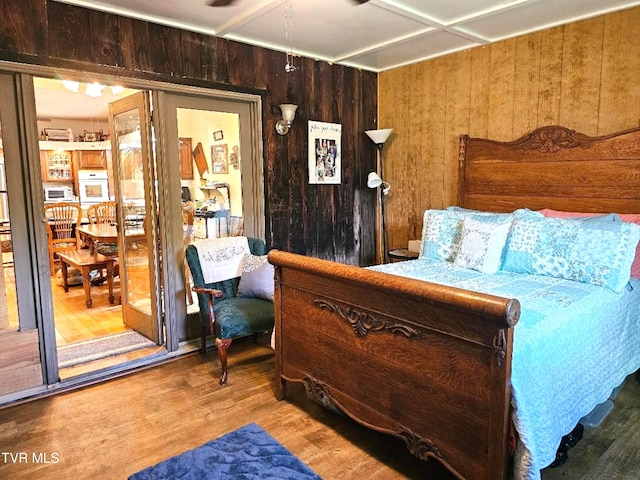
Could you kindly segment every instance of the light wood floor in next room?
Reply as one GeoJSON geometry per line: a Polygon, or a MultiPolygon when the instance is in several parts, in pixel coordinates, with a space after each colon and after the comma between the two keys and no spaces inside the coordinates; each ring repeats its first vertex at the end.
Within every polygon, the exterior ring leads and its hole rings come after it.
{"type": "MultiPolygon", "coordinates": [[[[112,306],[108,301],[108,287],[106,283],[91,288],[91,296],[93,300],[93,308],[87,308],[85,304],[85,295],[82,285],[71,286],[67,293],[59,283],[56,277],[51,277],[57,347],[122,332],[129,329],[122,322],[122,308],[118,301],[120,297],[120,285],[118,276],[114,281],[114,294],[117,300],[112,306]]],[[[4,267],[8,311],[11,328],[17,328],[16,301],[16,288],[13,268],[4,267]]]]}
{"type": "MultiPolygon", "coordinates": [[[[274,356],[265,335],[255,344],[249,339],[234,342],[229,352],[230,368],[228,386],[218,386],[219,365],[214,350],[203,357],[193,354],[113,380],[82,389],[0,409],[0,451],[56,454],[57,463],[39,464],[16,464],[0,460],[0,478],[20,479],[123,479],[135,472],[211,440],[251,422],[256,422],[324,479],[388,480],[393,479],[433,479],[448,478],[434,462],[424,463],[410,455],[400,440],[365,428],[346,417],[335,414],[308,400],[301,384],[289,384],[287,399],[280,402],[274,398],[274,356]]],[[[640,384],[631,376],[617,398],[614,410],[599,428],[585,433],[585,437],[569,454],[569,461],[559,469],[543,472],[542,480],[569,479],[637,479],[640,439],[637,427],[640,423],[640,384]]]]}
{"type": "Polygon", "coordinates": [[[92,308],[87,308],[85,304],[85,295],[82,285],[72,286],[67,293],[52,277],[52,287],[56,334],[56,339],[58,347],[69,344],[118,333],[128,330],[122,319],[122,308],[118,301],[120,297],[120,289],[119,278],[115,279],[114,286],[115,304],[108,304],[108,287],[106,283],[91,288],[92,308]]]}

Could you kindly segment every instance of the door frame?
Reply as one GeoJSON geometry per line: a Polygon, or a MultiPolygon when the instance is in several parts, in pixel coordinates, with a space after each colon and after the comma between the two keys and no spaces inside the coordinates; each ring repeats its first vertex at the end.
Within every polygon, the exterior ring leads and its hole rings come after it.
{"type": "Polygon", "coordinates": [[[156,144],[158,171],[159,206],[160,210],[159,221],[162,234],[163,258],[174,259],[175,263],[163,262],[162,269],[165,291],[165,315],[167,334],[167,348],[170,352],[179,349],[181,331],[184,332],[187,315],[184,263],[183,223],[174,220],[182,217],[179,149],[178,142],[177,108],[225,112],[238,114],[239,118],[242,183],[243,213],[246,235],[265,239],[265,220],[264,167],[262,141],[262,100],[260,96],[198,89],[191,89],[176,92],[158,91],[154,99],[154,124],[157,129],[156,144]]]}
{"type": "MultiPolygon", "coordinates": [[[[181,94],[248,103],[250,110],[250,149],[243,152],[244,158],[249,158],[254,169],[253,178],[259,179],[252,192],[257,208],[255,213],[260,222],[255,233],[261,238],[265,237],[262,117],[262,92],[244,93],[178,84],[105,73],[94,73],[88,71],[11,62],[0,60],[0,73],[17,76],[20,90],[20,128],[25,134],[21,141],[24,162],[39,166],[40,162],[33,76],[48,77],[89,77],[98,82],[123,84],[132,89],[151,91],[154,106],[162,102],[158,98],[163,93],[181,94]]],[[[33,297],[35,312],[34,323],[39,329],[44,384],[42,390],[46,391],[80,385],[149,363],[158,362],[157,357],[116,368],[66,380],[61,385],[58,372],[53,303],[51,297],[51,278],[49,274],[48,241],[43,219],[44,193],[37,187],[42,183],[40,168],[29,168],[23,177],[28,184],[25,196],[25,213],[30,229],[28,235],[29,243],[25,242],[32,250],[34,291],[41,294],[33,297]]],[[[163,249],[173,253],[182,248],[182,231],[177,242],[172,222],[181,217],[180,207],[179,201],[167,201],[169,189],[175,187],[174,182],[180,178],[179,161],[171,162],[166,156],[169,151],[161,133],[163,120],[158,113],[158,119],[154,118],[156,130],[156,151],[158,166],[159,241],[163,249]],[[167,168],[172,164],[178,169],[176,173],[167,168]]],[[[184,289],[184,278],[179,272],[173,271],[169,276],[164,265],[162,272],[166,281],[164,292],[167,349],[170,353],[179,350],[178,325],[178,315],[186,315],[186,304],[176,300],[184,289]]]]}
{"type": "Polygon", "coordinates": [[[51,299],[41,293],[51,289],[50,283],[47,234],[44,225],[43,208],[37,209],[35,205],[44,205],[44,195],[40,185],[39,150],[34,150],[38,141],[35,107],[35,103],[26,100],[34,97],[32,76],[0,69],[0,100],[3,104],[2,111],[3,147],[6,166],[11,168],[13,178],[21,178],[20,182],[7,182],[7,190],[11,209],[10,214],[14,219],[11,228],[16,284],[20,289],[17,293],[19,323],[18,336],[37,329],[37,338],[40,346],[39,357],[42,380],[45,384],[58,382],[57,351],[49,352],[44,346],[51,343],[55,344],[55,330],[49,326],[43,325],[37,320],[48,315],[53,316],[53,307],[51,299]],[[39,159],[35,164],[29,160],[33,158],[39,159]],[[44,248],[41,248],[41,238],[44,238],[44,248]],[[18,203],[21,196],[23,201],[18,203]]]}

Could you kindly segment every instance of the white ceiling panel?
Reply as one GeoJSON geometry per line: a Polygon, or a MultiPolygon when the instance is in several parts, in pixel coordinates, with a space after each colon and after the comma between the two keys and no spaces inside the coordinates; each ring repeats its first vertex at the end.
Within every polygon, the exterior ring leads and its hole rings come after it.
{"type": "Polygon", "coordinates": [[[418,37],[413,37],[397,44],[384,47],[377,50],[367,51],[349,58],[341,59],[343,63],[360,68],[373,66],[377,70],[381,70],[408,64],[449,53],[473,47],[480,44],[444,31],[438,31],[418,37]],[[420,51],[421,57],[415,55],[420,51]]]}
{"type": "MultiPolygon", "coordinates": [[[[330,21],[327,21],[327,1],[317,0],[299,2],[293,1],[292,14],[292,45],[295,52],[317,58],[332,60],[348,52],[361,50],[376,44],[384,43],[394,38],[402,38],[422,32],[427,28],[424,23],[399,15],[385,15],[385,11],[373,5],[363,5],[355,8],[348,0],[338,1],[336,8],[331,9],[330,21]]],[[[265,40],[265,45],[276,45],[285,50],[290,47],[286,40],[284,14],[282,8],[277,8],[236,28],[229,36],[246,39],[258,37],[265,40]]]]}
{"type": "Polygon", "coordinates": [[[564,0],[556,2],[536,1],[520,5],[516,8],[509,9],[468,20],[456,26],[469,34],[481,36],[494,41],[519,35],[526,33],[572,22],[602,14],[604,6],[612,10],[630,3],[626,1],[604,0],[564,0]]]}
{"type": "Polygon", "coordinates": [[[411,9],[423,15],[443,24],[450,24],[459,19],[501,9],[513,4],[518,3],[530,2],[535,0],[467,0],[463,1],[439,0],[407,0],[400,2],[406,9],[411,9]]]}
{"type": "Polygon", "coordinates": [[[640,5],[640,0],[373,0],[359,6],[354,0],[237,0],[228,7],[208,7],[208,0],[96,0],[50,0],[81,6],[209,34],[282,51],[292,50],[296,54],[360,68],[377,72],[470,47],[610,12],[640,5]],[[287,42],[285,32],[285,4],[291,2],[292,42],[287,42]]]}

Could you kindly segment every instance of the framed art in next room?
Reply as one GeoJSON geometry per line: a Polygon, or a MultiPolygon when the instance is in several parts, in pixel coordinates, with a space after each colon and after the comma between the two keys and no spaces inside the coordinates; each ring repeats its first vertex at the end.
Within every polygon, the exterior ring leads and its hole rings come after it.
{"type": "Polygon", "coordinates": [[[228,151],[227,144],[223,144],[221,145],[215,145],[211,147],[211,151],[212,171],[213,174],[228,174],[228,151]]]}

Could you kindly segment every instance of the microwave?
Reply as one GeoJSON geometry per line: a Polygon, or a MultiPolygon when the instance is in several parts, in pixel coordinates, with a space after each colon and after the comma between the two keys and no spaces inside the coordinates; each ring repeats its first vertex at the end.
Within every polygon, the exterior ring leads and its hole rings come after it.
{"type": "Polygon", "coordinates": [[[44,187],[45,201],[48,202],[67,201],[71,201],[75,200],[72,187],[70,186],[55,186],[51,187],[44,187]]]}

